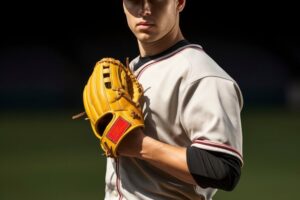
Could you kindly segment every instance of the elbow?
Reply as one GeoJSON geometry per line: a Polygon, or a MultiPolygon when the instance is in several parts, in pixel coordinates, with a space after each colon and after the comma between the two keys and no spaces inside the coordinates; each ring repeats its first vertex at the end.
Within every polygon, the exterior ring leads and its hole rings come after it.
{"type": "Polygon", "coordinates": [[[233,191],[236,187],[240,179],[241,174],[240,169],[231,169],[220,181],[221,185],[220,183],[219,189],[221,189],[225,191],[233,191]]]}
{"type": "Polygon", "coordinates": [[[239,177],[233,177],[231,181],[230,179],[226,184],[225,183],[223,188],[219,188],[224,190],[227,191],[233,191],[238,183],[239,181],[239,177]]]}
{"type": "Polygon", "coordinates": [[[233,156],[222,153],[214,152],[210,152],[196,148],[190,147],[187,151],[188,164],[189,170],[195,181],[200,187],[205,188],[209,187],[213,188],[222,189],[220,190],[230,191],[234,190],[238,183],[240,178],[241,172],[241,168],[242,164],[239,159],[233,156]]]}
{"type": "Polygon", "coordinates": [[[226,191],[233,191],[236,187],[240,179],[241,171],[241,169],[240,168],[236,168],[230,167],[228,166],[227,170],[223,171],[224,170],[219,171],[214,178],[202,177],[198,177],[197,181],[198,185],[204,188],[210,187],[215,188],[226,191]]]}

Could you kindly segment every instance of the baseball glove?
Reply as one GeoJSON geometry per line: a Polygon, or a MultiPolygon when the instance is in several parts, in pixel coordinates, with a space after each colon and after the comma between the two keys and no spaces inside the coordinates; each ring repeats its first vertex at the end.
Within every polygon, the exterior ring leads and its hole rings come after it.
{"type": "Polygon", "coordinates": [[[104,58],[96,63],[94,70],[85,86],[83,93],[83,100],[85,111],[90,121],[91,126],[94,133],[100,140],[100,145],[104,151],[106,156],[111,157],[117,157],[117,150],[120,143],[132,130],[138,127],[144,127],[144,121],[140,105],[139,100],[143,93],[143,89],[131,71],[128,66],[128,59],[127,62],[127,66],[125,66],[119,61],[112,58],[104,58]]]}

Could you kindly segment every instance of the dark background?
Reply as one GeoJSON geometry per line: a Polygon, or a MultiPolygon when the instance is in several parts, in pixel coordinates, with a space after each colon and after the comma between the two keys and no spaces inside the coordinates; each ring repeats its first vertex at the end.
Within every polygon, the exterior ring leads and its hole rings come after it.
{"type": "MultiPolygon", "coordinates": [[[[62,5],[41,3],[32,5],[25,3],[13,8],[13,13],[4,12],[2,19],[2,30],[0,54],[0,87],[3,97],[0,101],[2,109],[9,108],[22,107],[68,107],[72,108],[81,106],[81,91],[96,61],[106,56],[114,57],[124,61],[128,55],[132,60],[138,53],[135,40],[127,26],[120,1],[105,1],[101,5],[84,3],[73,4],[68,7],[62,5]]],[[[205,51],[212,57],[239,83],[242,90],[247,104],[267,104],[294,105],[295,98],[299,98],[294,93],[295,87],[299,89],[299,79],[300,75],[299,36],[297,26],[299,18],[291,5],[280,4],[264,5],[253,2],[230,5],[217,5],[213,2],[205,5],[200,1],[190,0],[182,14],[181,26],[185,37],[192,42],[202,45],[205,51]]]]}
{"type": "MultiPolygon", "coordinates": [[[[126,57],[134,58],[138,53],[135,39],[127,27],[121,1],[98,1],[94,4],[86,2],[74,2],[64,5],[53,2],[19,2],[3,3],[0,18],[1,26],[0,43],[0,200],[25,199],[65,199],[103,199],[105,159],[101,155],[101,149],[87,122],[82,120],[72,121],[70,116],[83,111],[82,98],[83,88],[96,62],[103,57],[114,57],[124,61],[126,57]]],[[[187,5],[181,16],[181,25],[184,36],[191,42],[200,44],[209,55],[237,81],[243,93],[245,103],[242,115],[244,142],[244,165],[240,183],[233,193],[221,192],[217,194],[216,199],[272,199],[276,197],[280,199],[292,199],[298,197],[297,191],[300,165],[299,155],[300,105],[300,60],[299,19],[297,7],[287,2],[274,3],[246,2],[235,3],[205,2],[194,0],[188,0],[187,5]]]]}

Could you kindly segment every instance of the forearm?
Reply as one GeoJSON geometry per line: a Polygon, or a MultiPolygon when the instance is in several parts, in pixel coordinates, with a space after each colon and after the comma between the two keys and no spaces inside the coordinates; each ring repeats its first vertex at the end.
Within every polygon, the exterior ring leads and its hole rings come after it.
{"type": "Polygon", "coordinates": [[[191,184],[196,185],[196,183],[193,178],[189,171],[187,164],[186,157],[186,148],[174,146],[167,144],[161,142],[143,134],[143,133],[139,132],[135,132],[131,138],[126,139],[126,144],[122,145],[121,143],[119,150],[119,154],[123,156],[135,157],[146,161],[163,171],[187,183],[191,184]],[[132,148],[125,148],[129,146],[132,148]]]}
{"type": "Polygon", "coordinates": [[[161,170],[187,183],[195,185],[199,185],[204,188],[209,187],[217,188],[229,191],[233,190],[239,180],[241,172],[241,161],[233,156],[219,152],[211,152],[193,147],[186,148],[174,146],[166,144],[147,136],[139,129],[137,129],[124,140],[120,145],[118,151],[121,156],[135,157],[146,161],[161,170]]]}
{"type": "Polygon", "coordinates": [[[197,185],[193,178],[189,171],[187,164],[186,157],[186,148],[173,146],[168,144],[166,144],[151,138],[151,137],[146,136],[143,141],[141,152],[138,154],[138,158],[147,161],[156,167],[165,172],[170,174],[183,181],[190,184],[197,185]]]}

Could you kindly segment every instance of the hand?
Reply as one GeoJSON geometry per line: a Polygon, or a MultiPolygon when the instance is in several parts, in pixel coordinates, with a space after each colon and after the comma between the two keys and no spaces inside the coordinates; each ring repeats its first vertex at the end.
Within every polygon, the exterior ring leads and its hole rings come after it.
{"type": "MultiPolygon", "coordinates": [[[[142,110],[139,101],[143,94],[143,90],[142,86],[138,81],[128,66],[124,66],[121,62],[113,58],[104,58],[97,62],[91,75],[84,88],[83,95],[83,103],[85,108],[85,112],[88,116],[91,127],[95,135],[100,141],[100,146],[104,151],[104,155],[108,157],[117,157],[118,147],[122,140],[127,138],[127,135],[135,129],[139,127],[144,127],[144,120],[142,110]]],[[[136,146],[130,146],[131,148],[136,146]]]]}

